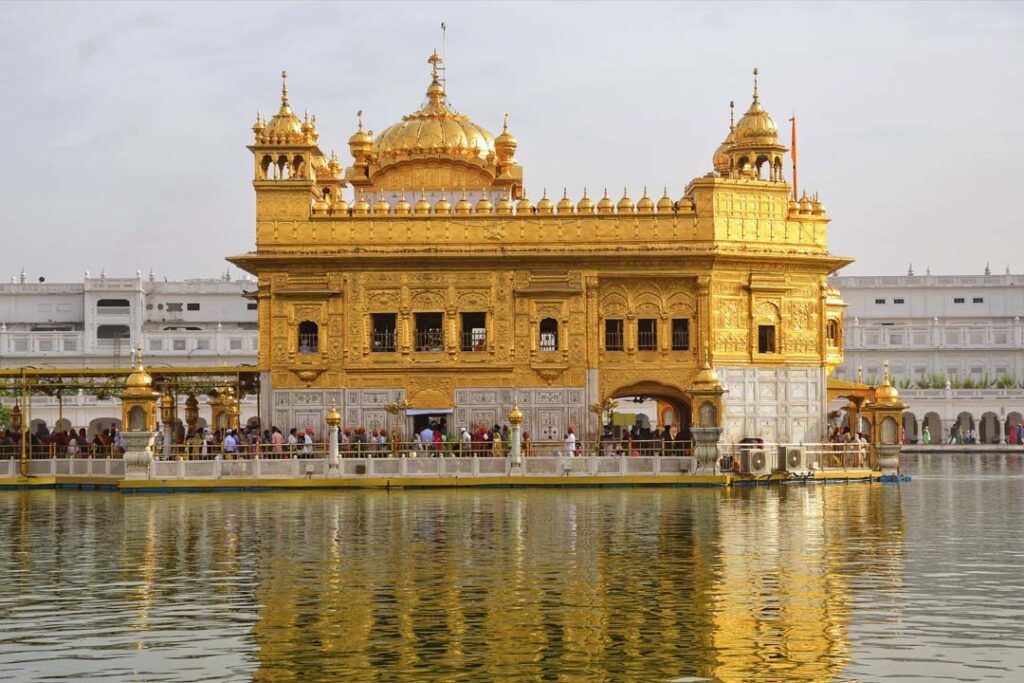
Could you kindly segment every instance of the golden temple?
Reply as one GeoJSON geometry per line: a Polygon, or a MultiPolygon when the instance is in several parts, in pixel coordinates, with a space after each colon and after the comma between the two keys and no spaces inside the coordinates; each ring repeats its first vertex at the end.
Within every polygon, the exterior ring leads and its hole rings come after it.
{"type": "Polygon", "coordinates": [[[826,375],[842,361],[843,302],[825,278],[852,260],[828,253],[826,209],[816,197],[798,196],[783,175],[785,153],[776,124],[760,102],[756,70],[751,104],[713,152],[710,170],[658,198],[583,194],[579,200],[528,194],[507,116],[497,137],[453,108],[440,72],[441,56],[431,53],[429,81],[422,106],[376,135],[363,127],[362,112],[348,144],[353,163],[344,170],[337,156],[322,151],[315,117],[293,114],[284,83],[278,113],[268,119],[258,114],[253,130],[256,250],[229,260],[257,277],[263,413],[277,426],[311,426],[322,434],[325,408],[335,401],[346,424],[380,430],[389,424],[388,407],[400,404],[414,410],[452,413],[454,426],[489,426],[502,421],[516,400],[535,439],[560,439],[570,424],[593,436],[608,398],[642,395],[659,399],[679,429],[689,430],[695,395],[709,375],[721,384],[703,426],[721,426],[728,441],[756,435],[774,443],[826,440],[826,375]]]}

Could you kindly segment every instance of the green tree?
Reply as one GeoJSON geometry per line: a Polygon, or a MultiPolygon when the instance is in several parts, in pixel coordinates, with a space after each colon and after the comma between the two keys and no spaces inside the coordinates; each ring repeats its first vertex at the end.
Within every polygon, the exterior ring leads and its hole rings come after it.
{"type": "Polygon", "coordinates": [[[11,409],[8,405],[0,404],[0,426],[9,427],[11,418],[11,409]]]}

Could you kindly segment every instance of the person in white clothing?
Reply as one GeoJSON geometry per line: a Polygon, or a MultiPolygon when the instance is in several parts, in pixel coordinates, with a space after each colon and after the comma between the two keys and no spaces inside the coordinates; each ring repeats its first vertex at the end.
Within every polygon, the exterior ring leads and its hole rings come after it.
{"type": "Polygon", "coordinates": [[[313,449],[312,428],[307,428],[304,434],[304,441],[303,452],[307,457],[311,457],[313,453],[313,449]]]}
{"type": "Polygon", "coordinates": [[[564,441],[564,451],[563,455],[567,457],[573,457],[576,453],[576,439],[573,426],[570,426],[566,434],[564,441]]]}

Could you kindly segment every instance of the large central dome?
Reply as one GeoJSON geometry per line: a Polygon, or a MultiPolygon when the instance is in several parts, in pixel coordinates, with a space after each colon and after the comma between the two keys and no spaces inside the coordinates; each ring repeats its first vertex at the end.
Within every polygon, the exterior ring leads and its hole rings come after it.
{"type": "Polygon", "coordinates": [[[477,159],[485,161],[491,159],[495,153],[495,137],[484,128],[474,123],[466,116],[455,112],[449,105],[435,65],[432,81],[427,90],[427,99],[419,110],[403,117],[402,121],[387,128],[375,138],[374,145],[378,163],[384,166],[388,161],[419,157],[452,157],[458,159],[477,159]]]}
{"type": "Polygon", "coordinates": [[[444,191],[480,190],[493,191],[517,197],[521,190],[522,170],[515,161],[516,139],[507,131],[507,119],[502,135],[497,138],[489,131],[453,109],[446,95],[439,68],[442,58],[435,51],[427,61],[431,66],[431,80],[421,107],[374,137],[362,129],[362,123],[349,142],[355,165],[346,171],[346,178],[358,192],[366,192],[411,190],[444,191]]]}

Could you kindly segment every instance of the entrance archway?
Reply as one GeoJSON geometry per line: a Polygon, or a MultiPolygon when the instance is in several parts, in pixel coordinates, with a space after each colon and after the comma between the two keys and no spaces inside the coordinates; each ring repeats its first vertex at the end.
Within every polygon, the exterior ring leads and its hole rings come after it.
{"type": "Polygon", "coordinates": [[[919,441],[918,428],[918,421],[916,417],[913,413],[906,411],[903,415],[903,424],[905,443],[915,444],[919,441]]]}
{"type": "Polygon", "coordinates": [[[691,428],[692,424],[691,403],[688,395],[678,388],[658,382],[646,381],[619,387],[608,395],[618,403],[610,423],[605,415],[601,416],[602,422],[599,434],[604,438],[620,439],[627,430],[635,437],[643,440],[660,439],[667,426],[674,439],[684,441],[687,449],[692,441],[691,428]],[[625,417],[634,415],[643,416],[639,418],[625,417]]]}
{"type": "Polygon", "coordinates": [[[978,429],[979,435],[979,443],[984,444],[999,444],[999,432],[1000,426],[999,419],[996,413],[990,411],[982,414],[980,420],[978,429]]]}

